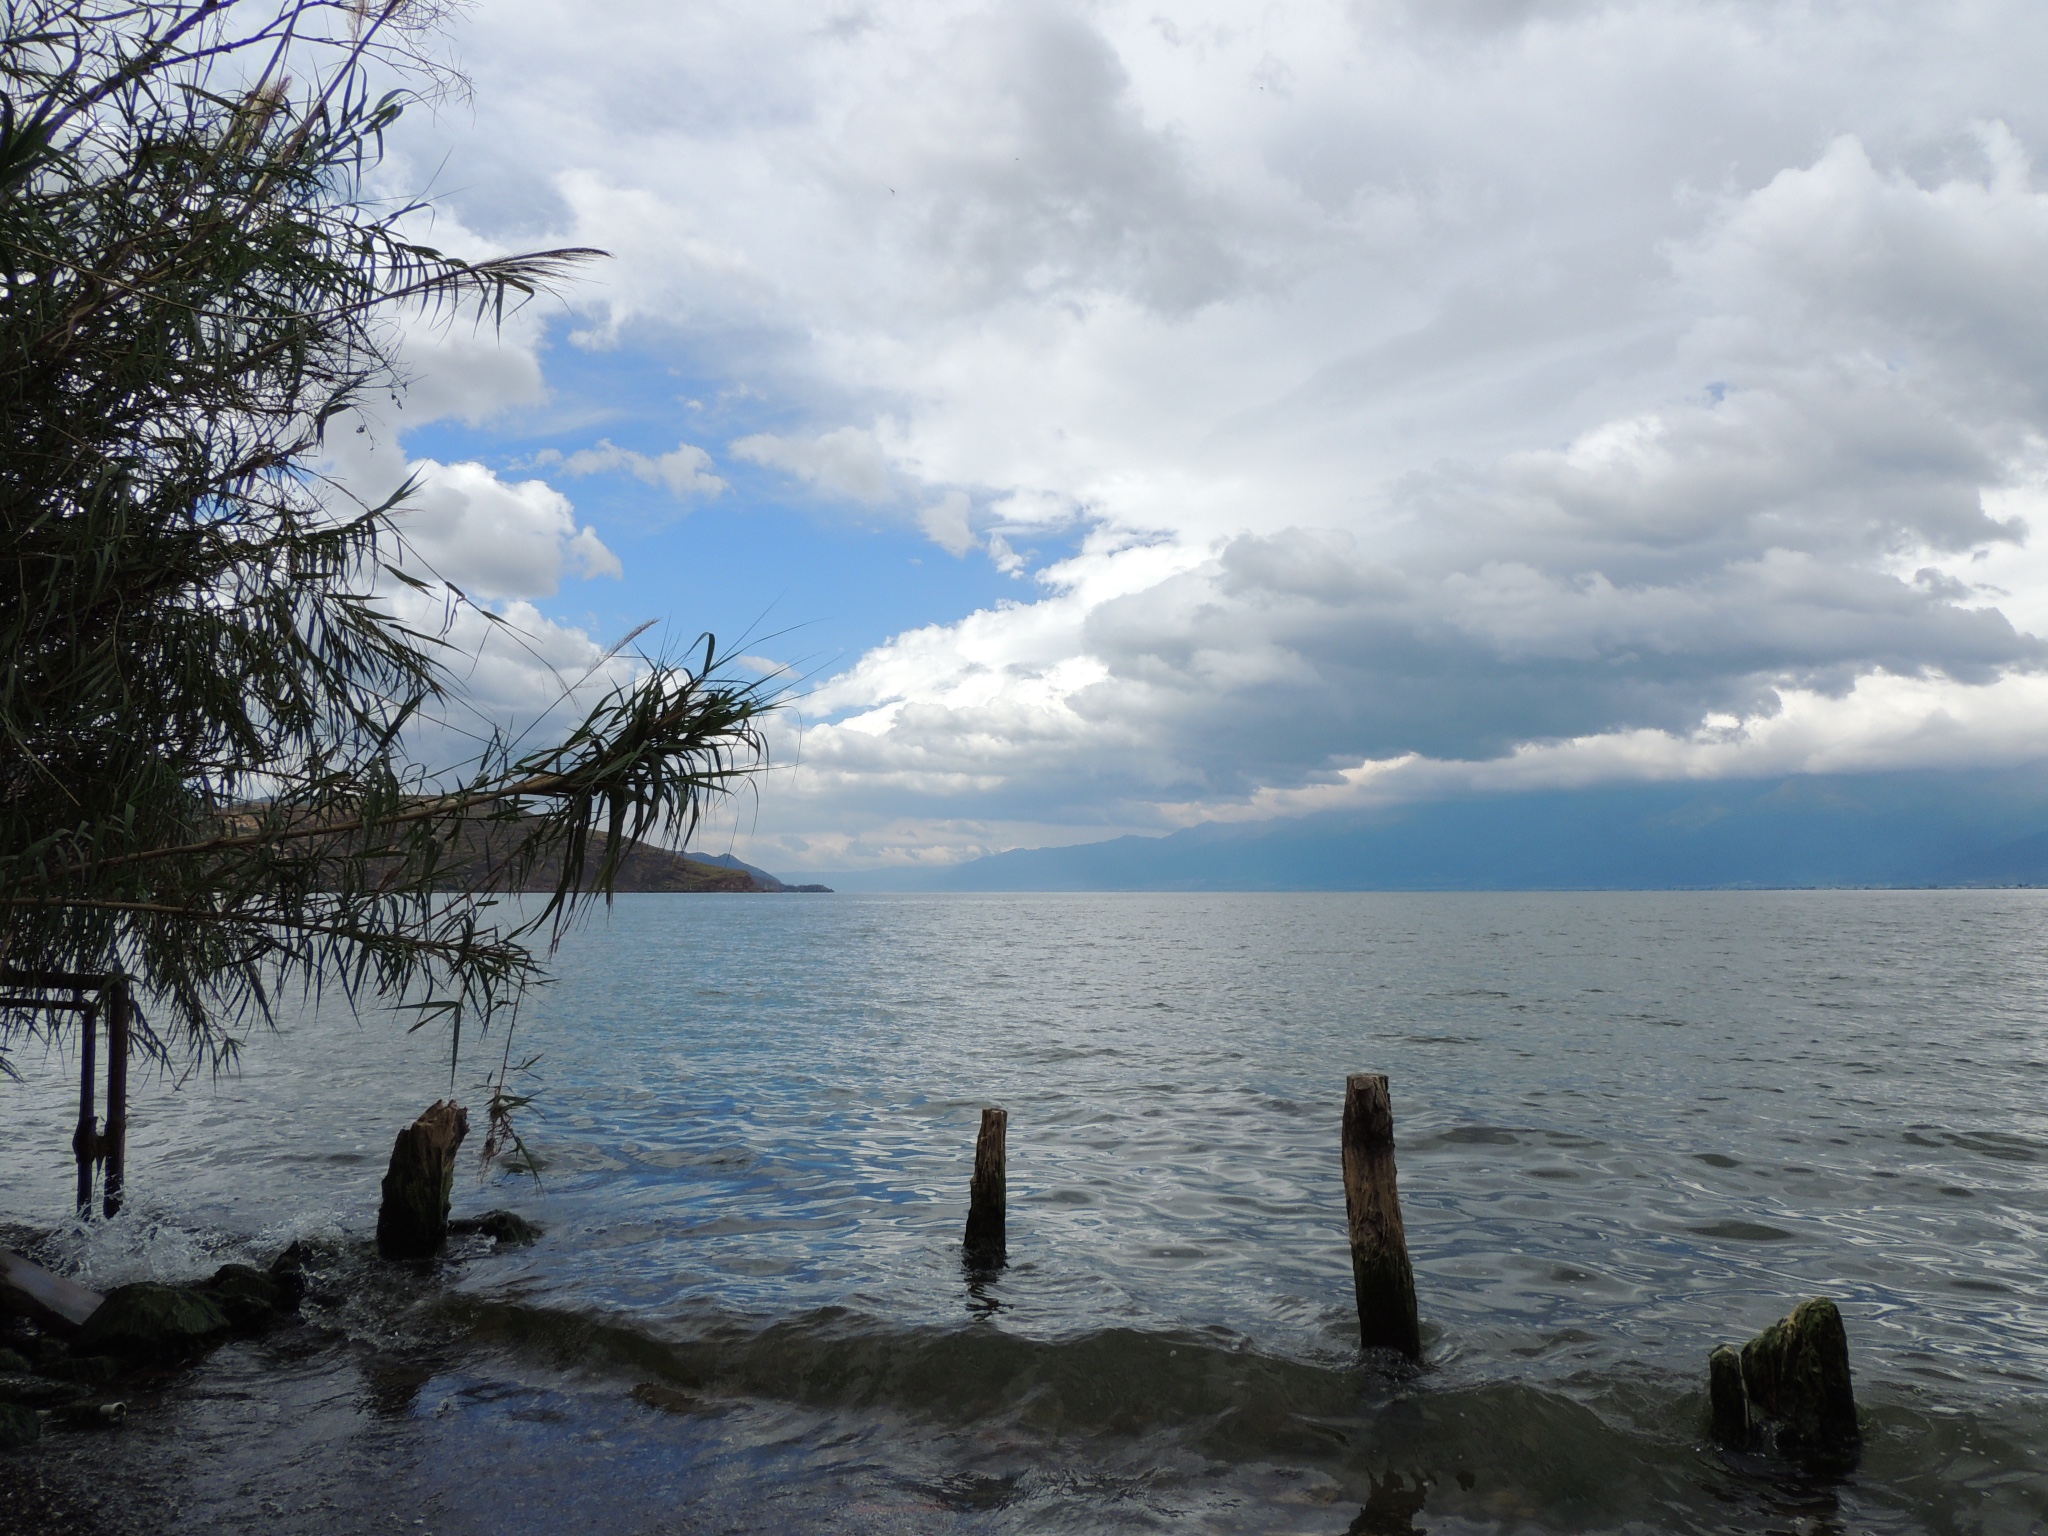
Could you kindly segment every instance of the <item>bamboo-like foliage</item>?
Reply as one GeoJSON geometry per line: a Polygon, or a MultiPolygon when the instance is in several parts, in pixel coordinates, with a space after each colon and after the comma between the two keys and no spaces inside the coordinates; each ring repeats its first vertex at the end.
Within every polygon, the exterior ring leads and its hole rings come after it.
{"type": "MultiPolygon", "coordinates": [[[[414,310],[497,319],[597,252],[560,249],[469,264],[406,238],[415,208],[379,207],[363,181],[409,95],[375,91],[379,80],[437,84],[418,44],[432,16],[405,0],[7,0],[0,52],[0,899],[0,964],[18,973],[129,971],[157,1001],[144,1048],[218,1059],[241,1021],[289,982],[396,1000],[452,1022],[485,1021],[539,975],[535,949],[613,881],[620,856],[638,839],[689,834],[706,804],[762,763],[759,687],[722,681],[713,644],[693,666],[645,658],[555,746],[523,752],[496,738],[466,767],[434,770],[407,757],[405,727],[448,701],[447,632],[402,623],[393,593],[446,590],[405,564],[403,491],[382,505],[357,505],[317,475],[323,431],[363,402],[402,386],[393,363],[394,321],[414,310]],[[489,894],[558,859],[551,899],[519,912],[489,894]],[[496,878],[478,879],[457,854],[490,821],[496,878]]],[[[0,1008],[0,1068],[10,1040],[71,1016],[0,1008]]]]}

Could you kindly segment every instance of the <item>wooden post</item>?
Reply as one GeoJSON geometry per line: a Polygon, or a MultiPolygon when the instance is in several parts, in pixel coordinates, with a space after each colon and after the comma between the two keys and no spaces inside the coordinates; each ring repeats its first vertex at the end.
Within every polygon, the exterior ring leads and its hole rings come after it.
{"type": "Polygon", "coordinates": [[[1392,1118],[1388,1079],[1384,1074],[1352,1074],[1348,1079],[1342,1127],[1342,1161],[1355,1289],[1363,1347],[1394,1349],[1412,1360],[1420,1360],[1421,1346],[1414,1283],[1397,1192],[1392,1118]]]}
{"type": "Polygon", "coordinates": [[[410,1126],[398,1133],[384,1183],[376,1233],[379,1251],[387,1259],[431,1258],[445,1243],[457,1151],[467,1132],[467,1110],[451,1101],[437,1101],[410,1126]]]}
{"type": "Polygon", "coordinates": [[[72,1142],[77,1168],[76,1199],[78,1213],[82,1217],[90,1214],[93,1191],[93,1169],[98,1153],[99,1140],[95,1118],[97,1010],[89,1008],[81,1013],[80,1038],[80,1083],[78,1117],[72,1142]]]}
{"type": "Polygon", "coordinates": [[[1713,1436],[1724,1448],[1739,1452],[1748,1450],[1753,1440],[1753,1429],[1747,1393],[1743,1380],[1741,1355],[1734,1346],[1722,1345],[1711,1353],[1709,1363],[1709,1393],[1713,1436]]]}
{"type": "Polygon", "coordinates": [[[108,1053],[107,1082],[107,1115],[103,1143],[105,1166],[102,1213],[110,1219],[121,1209],[125,1185],[128,1062],[133,1003],[126,977],[112,977],[102,994],[102,1005],[107,1015],[108,1053]]]}
{"type": "Polygon", "coordinates": [[[970,1208],[963,1240],[965,1263],[976,1269],[996,1269],[1006,1266],[1006,1110],[997,1106],[983,1110],[976,1146],[970,1193],[970,1208]]]}

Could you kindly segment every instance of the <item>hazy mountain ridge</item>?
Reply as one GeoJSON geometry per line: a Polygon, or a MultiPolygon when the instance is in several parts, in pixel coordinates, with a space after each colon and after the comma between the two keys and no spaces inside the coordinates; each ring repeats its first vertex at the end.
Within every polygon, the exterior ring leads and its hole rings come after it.
{"type": "Polygon", "coordinates": [[[1251,823],[1205,823],[1169,835],[1001,853],[942,870],[841,872],[821,877],[853,890],[1328,890],[1609,889],[2048,884],[2048,765],[2012,769],[1782,777],[1763,780],[1693,782],[1485,796],[1251,823]]]}

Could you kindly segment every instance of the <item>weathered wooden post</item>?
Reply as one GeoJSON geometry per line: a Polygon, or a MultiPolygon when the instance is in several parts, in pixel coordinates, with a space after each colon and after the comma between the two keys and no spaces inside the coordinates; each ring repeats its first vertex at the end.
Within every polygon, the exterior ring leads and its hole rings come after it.
{"type": "Polygon", "coordinates": [[[1388,1079],[1384,1074],[1353,1074],[1348,1079],[1342,1127],[1342,1162],[1353,1270],[1362,1347],[1392,1349],[1415,1361],[1422,1355],[1414,1282],[1397,1192],[1392,1115],[1388,1079]]]}
{"type": "Polygon", "coordinates": [[[376,1233],[380,1254],[387,1259],[424,1259],[438,1253],[446,1238],[457,1152],[467,1133],[467,1110],[451,1101],[437,1101],[412,1124],[398,1133],[384,1183],[376,1233]]]}
{"type": "Polygon", "coordinates": [[[1748,1449],[1754,1436],[1747,1393],[1743,1382],[1740,1352],[1734,1346],[1722,1345],[1712,1351],[1709,1361],[1709,1394],[1712,1430],[1715,1440],[1727,1449],[1741,1451],[1748,1449]]]}
{"type": "Polygon", "coordinates": [[[1715,1438],[1728,1449],[1743,1450],[1758,1445],[1823,1466],[1853,1466],[1860,1452],[1860,1432],[1854,1398],[1845,1326],[1833,1300],[1823,1297],[1808,1300],[1737,1350],[1727,1344],[1713,1351],[1709,1361],[1710,1393],[1715,1438]]]}
{"type": "Polygon", "coordinates": [[[102,1142],[105,1165],[103,1192],[103,1215],[112,1219],[121,1208],[125,1186],[128,1062],[133,1003],[127,978],[115,975],[102,991],[102,1007],[107,1017],[108,1053],[107,1082],[107,1116],[102,1142]]]}
{"type": "Polygon", "coordinates": [[[970,1208],[963,1241],[965,1263],[976,1269],[994,1269],[1006,1266],[1006,1110],[999,1107],[984,1108],[978,1133],[970,1192],[970,1208]]]}
{"type": "MultiPolygon", "coordinates": [[[[77,1167],[76,1200],[78,1214],[82,1217],[89,1215],[92,1201],[94,1172],[99,1140],[95,1118],[97,1007],[88,1004],[80,1010],[80,1083],[78,1117],[72,1144],[77,1167]]],[[[74,1000],[81,995],[74,990],[74,1000]]]]}

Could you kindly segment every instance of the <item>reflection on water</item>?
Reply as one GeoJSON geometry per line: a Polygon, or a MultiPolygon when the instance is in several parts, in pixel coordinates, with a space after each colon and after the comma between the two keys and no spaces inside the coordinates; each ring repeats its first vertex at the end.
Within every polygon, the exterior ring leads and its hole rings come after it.
{"type": "MultiPolygon", "coordinates": [[[[445,1530],[666,1529],[1690,1529],[2027,1530],[2048,1517],[2048,1304],[2042,1301],[2048,1219],[2048,899],[2019,892],[1437,896],[635,897],[563,950],[560,983],[527,1006],[519,1048],[543,1052],[541,1115],[524,1127],[544,1182],[464,1180],[457,1205],[514,1204],[550,1227],[532,1250],[475,1248],[434,1282],[383,1273],[347,1244],[368,1231],[391,1132],[447,1086],[433,1041],[318,1017],[251,1045],[239,1079],[146,1088],[134,1116],[135,1212],[67,1243],[93,1279],[194,1271],[299,1234],[340,1239],[320,1334],[288,1371],[251,1345],[207,1369],[256,1402],[295,1392],[293,1454],[338,1457],[382,1489],[416,1485],[445,1530]],[[1807,1485],[1702,1448],[1704,1357],[1819,1292],[1842,1302],[1870,1431],[1864,1467],[1845,1483],[1807,1485]],[[1357,1360],[1336,1143],[1346,1072],[1392,1074],[1402,1186],[1430,1365],[1406,1377],[1357,1360]],[[978,1111],[1009,1108],[1009,1269],[966,1272],[957,1248],[978,1111]],[[516,1451],[533,1463],[457,1500],[445,1468],[516,1451]]],[[[45,1221],[65,1207],[69,1173],[63,1063],[0,1098],[0,1152],[15,1169],[0,1216],[45,1221]]],[[[210,1416],[239,1488],[284,1481],[197,1390],[160,1409],[182,1436],[210,1416]]],[[[224,1520],[238,1495],[198,1496],[165,1428],[165,1480],[224,1520]]]]}

